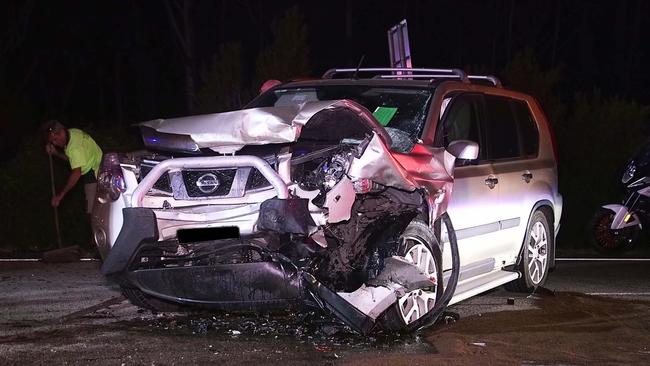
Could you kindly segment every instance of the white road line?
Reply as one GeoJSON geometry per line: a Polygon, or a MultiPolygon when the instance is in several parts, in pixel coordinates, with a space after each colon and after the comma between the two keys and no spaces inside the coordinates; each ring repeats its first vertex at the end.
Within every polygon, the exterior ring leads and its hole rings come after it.
{"type": "Polygon", "coordinates": [[[14,259],[10,258],[8,259],[0,259],[0,262],[32,262],[41,261],[41,259],[30,258],[26,258],[14,259]]]}
{"type": "Polygon", "coordinates": [[[563,262],[580,261],[606,262],[610,261],[615,262],[650,262],[650,258],[557,258],[554,260],[563,262]]]}
{"type": "Polygon", "coordinates": [[[638,293],[632,292],[623,292],[619,293],[613,292],[615,293],[605,292],[594,292],[590,293],[586,293],[586,295],[599,296],[650,296],[650,292],[642,292],[638,293]]]}
{"type": "MultiPolygon", "coordinates": [[[[0,262],[35,262],[42,261],[42,259],[36,258],[0,258],[0,262]]],[[[99,261],[99,259],[93,258],[82,258],[78,260],[83,262],[87,261],[99,261]]]]}

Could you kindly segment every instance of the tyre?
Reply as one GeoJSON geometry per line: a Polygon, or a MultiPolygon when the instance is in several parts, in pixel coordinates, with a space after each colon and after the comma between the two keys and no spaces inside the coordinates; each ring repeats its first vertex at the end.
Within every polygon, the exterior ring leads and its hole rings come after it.
{"type": "Polygon", "coordinates": [[[640,231],[638,226],[624,228],[617,230],[612,230],[611,226],[615,213],[611,210],[601,207],[594,215],[589,224],[588,239],[593,248],[599,253],[605,255],[618,255],[632,248],[638,240],[640,231]]]}
{"type": "Polygon", "coordinates": [[[531,292],[544,283],[547,277],[549,270],[549,254],[554,243],[554,239],[552,227],[547,218],[542,211],[535,211],[531,218],[526,233],[522,249],[522,254],[517,269],[522,276],[518,279],[505,285],[509,291],[525,292],[531,292]]]}
{"type": "Polygon", "coordinates": [[[123,295],[134,305],[138,307],[147,309],[158,312],[180,312],[185,310],[181,305],[159,299],[146,294],[138,289],[125,287],[121,287],[123,295]]]}
{"type": "Polygon", "coordinates": [[[440,300],[443,294],[442,263],[442,255],[438,241],[426,223],[417,220],[410,223],[400,237],[399,257],[419,267],[422,272],[430,276],[433,285],[428,288],[419,289],[405,294],[381,316],[380,322],[383,329],[390,332],[403,331],[409,332],[418,329],[422,323],[424,315],[431,311],[440,300]]]}

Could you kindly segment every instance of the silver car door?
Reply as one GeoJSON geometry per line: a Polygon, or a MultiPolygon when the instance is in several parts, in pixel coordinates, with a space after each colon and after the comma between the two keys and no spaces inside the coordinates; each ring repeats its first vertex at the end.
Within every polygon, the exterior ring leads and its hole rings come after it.
{"type": "MultiPolygon", "coordinates": [[[[458,239],[461,269],[471,267],[478,263],[485,262],[487,267],[479,269],[475,275],[491,270],[489,259],[494,257],[494,248],[499,244],[498,229],[498,222],[495,218],[494,211],[498,207],[499,188],[498,184],[494,184],[496,178],[491,164],[483,158],[483,129],[481,125],[481,96],[477,94],[459,94],[445,100],[443,104],[446,110],[442,114],[442,127],[438,132],[443,134],[442,140],[445,146],[456,140],[470,140],[479,143],[479,158],[475,161],[457,161],[452,197],[448,208],[448,212],[452,220],[458,239]]],[[[444,250],[445,259],[443,261],[446,265],[451,263],[448,250],[444,250]]],[[[465,277],[461,272],[461,280],[465,277]]]]}

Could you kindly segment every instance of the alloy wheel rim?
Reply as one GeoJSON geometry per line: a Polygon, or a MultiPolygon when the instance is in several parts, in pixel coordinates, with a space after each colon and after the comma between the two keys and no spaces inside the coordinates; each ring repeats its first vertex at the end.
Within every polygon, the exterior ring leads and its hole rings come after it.
{"type": "Polygon", "coordinates": [[[407,325],[412,323],[419,319],[433,309],[436,303],[437,287],[437,266],[433,255],[426,245],[420,239],[413,237],[406,237],[402,239],[407,243],[414,243],[402,258],[406,261],[417,266],[419,270],[431,279],[433,286],[428,290],[421,289],[415,290],[408,293],[398,299],[398,305],[402,319],[407,325]]]}
{"type": "Polygon", "coordinates": [[[548,255],[548,237],[546,228],[541,222],[537,221],[530,230],[527,248],[528,258],[527,266],[528,273],[533,284],[538,285],[542,280],[546,271],[548,255]]]}

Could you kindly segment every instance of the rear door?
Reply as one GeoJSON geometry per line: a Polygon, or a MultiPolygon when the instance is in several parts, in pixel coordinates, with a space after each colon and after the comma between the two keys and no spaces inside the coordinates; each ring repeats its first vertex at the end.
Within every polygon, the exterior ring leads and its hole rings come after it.
{"type": "Polygon", "coordinates": [[[499,223],[504,249],[510,256],[509,260],[514,260],[521,245],[530,210],[533,204],[529,192],[535,177],[534,164],[538,146],[538,132],[525,102],[501,96],[485,95],[486,129],[486,157],[492,164],[499,188],[498,208],[494,212],[499,219],[499,223]]]}

